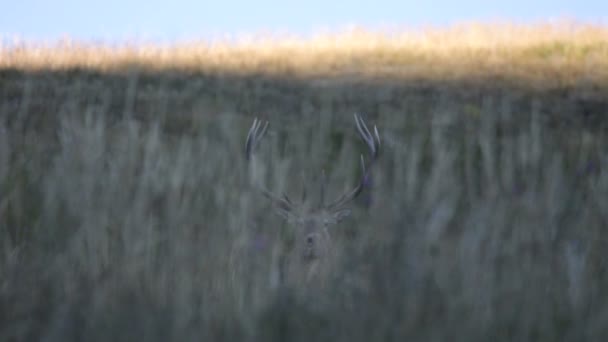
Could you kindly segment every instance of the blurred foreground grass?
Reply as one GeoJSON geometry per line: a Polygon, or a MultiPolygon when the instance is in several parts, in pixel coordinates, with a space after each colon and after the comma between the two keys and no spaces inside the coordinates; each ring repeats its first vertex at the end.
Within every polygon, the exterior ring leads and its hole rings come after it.
{"type": "Polygon", "coordinates": [[[608,267],[606,259],[608,196],[607,142],[608,116],[608,28],[561,24],[524,26],[470,25],[437,32],[380,34],[358,31],[304,41],[286,38],[211,45],[196,43],[167,47],[137,45],[116,47],[71,42],[49,45],[22,43],[4,45],[0,53],[0,340],[208,340],[212,341],[385,340],[605,340],[608,336],[608,267]],[[260,151],[265,163],[257,170],[272,190],[298,194],[304,179],[313,194],[322,168],[328,173],[332,195],[351,187],[358,176],[358,156],[364,148],[355,134],[352,112],[362,112],[368,121],[377,124],[383,139],[382,154],[364,198],[353,205],[353,216],[331,231],[341,257],[325,287],[274,287],[273,279],[288,227],[250,187],[250,170],[243,159],[244,137],[255,115],[271,121],[270,132],[260,151]]]}

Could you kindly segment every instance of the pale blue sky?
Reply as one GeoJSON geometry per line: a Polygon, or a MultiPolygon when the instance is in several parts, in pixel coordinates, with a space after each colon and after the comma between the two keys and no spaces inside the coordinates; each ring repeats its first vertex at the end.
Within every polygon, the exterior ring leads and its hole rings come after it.
{"type": "Polygon", "coordinates": [[[523,22],[567,18],[594,23],[608,23],[608,0],[520,0],[498,1],[487,0],[435,1],[396,1],[382,0],[372,1],[312,0],[297,2],[270,0],[244,1],[226,0],[207,1],[181,0],[170,1],[148,0],[127,1],[113,0],[98,1],[58,0],[3,0],[0,13],[0,35],[5,38],[16,36],[27,39],[50,40],[67,36],[78,39],[122,40],[131,38],[170,41],[176,39],[208,38],[224,34],[236,35],[261,31],[286,32],[304,35],[325,30],[338,30],[354,24],[374,29],[384,26],[414,28],[426,25],[443,25],[467,21],[487,21],[496,20],[523,22]]]}

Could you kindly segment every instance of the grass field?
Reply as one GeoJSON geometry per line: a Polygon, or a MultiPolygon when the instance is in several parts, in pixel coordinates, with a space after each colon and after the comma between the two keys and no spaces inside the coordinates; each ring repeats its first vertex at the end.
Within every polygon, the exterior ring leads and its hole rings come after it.
{"type": "Polygon", "coordinates": [[[606,341],[608,333],[608,26],[561,23],[532,25],[474,24],[415,32],[373,32],[358,30],[306,39],[289,37],[257,37],[230,42],[189,42],[172,46],[78,42],[41,43],[4,40],[0,50],[0,341],[348,341],[606,341]],[[352,206],[353,214],[330,231],[338,257],[322,286],[312,284],[275,285],[279,261],[289,248],[293,227],[284,222],[251,185],[253,178],[262,179],[271,190],[299,196],[304,184],[314,200],[323,168],[329,179],[328,193],[335,197],[353,186],[360,175],[358,156],[366,150],[357,135],[353,119],[355,111],[380,130],[382,150],[364,194],[352,206]],[[250,167],[244,158],[245,136],[255,116],[270,121],[270,129],[258,152],[261,162],[250,167]]]}

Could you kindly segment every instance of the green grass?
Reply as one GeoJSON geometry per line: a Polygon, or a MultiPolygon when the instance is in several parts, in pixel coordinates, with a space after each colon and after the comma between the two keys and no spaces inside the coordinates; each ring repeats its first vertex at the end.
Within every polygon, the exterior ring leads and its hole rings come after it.
{"type": "Polygon", "coordinates": [[[606,263],[608,196],[608,108],[605,66],[605,28],[584,27],[572,36],[542,27],[501,29],[473,28],[431,33],[412,44],[360,32],[348,39],[327,37],[310,43],[277,40],[270,45],[249,45],[250,59],[244,58],[243,47],[216,47],[203,55],[170,49],[157,66],[136,47],[125,69],[121,49],[98,58],[88,52],[68,60],[69,53],[51,49],[33,64],[34,48],[2,52],[0,76],[0,340],[95,341],[119,340],[300,341],[449,340],[453,341],[522,340],[541,341],[574,340],[604,341],[608,336],[608,271],[606,263]],[[316,196],[321,169],[327,170],[330,194],[336,196],[355,184],[359,175],[358,158],[365,149],[356,134],[352,113],[361,112],[368,123],[377,124],[382,138],[382,154],[372,171],[373,183],[353,205],[353,215],[331,230],[338,258],[321,286],[299,284],[275,287],[274,277],[282,254],[289,246],[290,229],[251,186],[251,170],[243,157],[245,137],[254,117],[270,120],[270,131],[260,147],[260,164],[254,168],[270,189],[299,196],[304,180],[312,197],[316,196]],[[447,47],[437,43],[463,38],[447,47]],[[289,48],[300,52],[287,59],[289,48]]]}

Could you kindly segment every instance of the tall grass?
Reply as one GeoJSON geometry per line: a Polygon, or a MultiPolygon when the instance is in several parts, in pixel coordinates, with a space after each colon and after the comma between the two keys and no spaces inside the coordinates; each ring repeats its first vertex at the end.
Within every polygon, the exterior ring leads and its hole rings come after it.
{"type": "Polygon", "coordinates": [[[326,37],[308,43],[283,41],[251,46],[194,48],[113,50],[97,47],[4,49],[0,74],[0,340],[174,340],[247,341],[494,340],[605,340],[608,334],[606,235],[608,202],[606,77],[600,67],[606,61],[605,28],[581,27],[544,32],[542,28],[515,27],[498,35],[489,27],[438,32],[422,37],[386,38],[358,33],[349,39],[326,37]],[[341,256],[326,287],[275,286],[281,250],[288,248],[289,227],[251,187],[252,170],[274,191],[299,194],[303,179],[313,195],[322,169],[328,173],[330,194],[338,195],[353,185],[359,175],[358,156],[364,149],[354,130],[353,111],[360,112],[382,132],[382,152],[364,196],[353,205],[353,216],[332,229],[332,238],[341,256]],[[244,161],[244,138],[255,114],[272,122],[259,154],[263,162],[254,170],[244,161]],[[381,73],[396,60],[421,67],[416,71],[381,73]],[[483,75],[505,71],[499,65],[510,66],[512,81],[483,75]],[[537,69],[546,87],[526,88],[537,69]],[[471,69],[478,61],[495,62],[496,69],[471,69]],[[458,78],[440,73],[464,65],[458,78]],[[561,75],[568,75],[559,87],[550,84],[561,75]],[[137,63],[137,68],[111,69],[137,63]],[[356,64],[356,78],[347,72],[356,64]]]}

